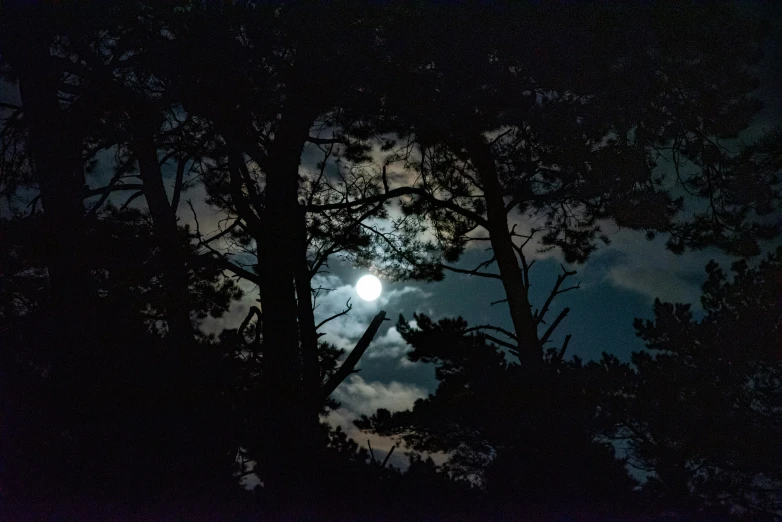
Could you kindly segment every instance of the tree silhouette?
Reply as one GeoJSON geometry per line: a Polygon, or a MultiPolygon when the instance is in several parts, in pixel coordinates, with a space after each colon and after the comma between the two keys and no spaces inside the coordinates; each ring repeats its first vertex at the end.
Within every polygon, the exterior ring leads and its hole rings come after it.
{"type": "Polygon", "coordinates": [[[386,109],[398,135],[407,136],[409,145],[387,161],[403,160],[416,168],[415,184],[388,191],[385,196],[409,196],[404,208],[410,214],[426,216],[444,252],[454,260],[469,241],[487,240],[493,256],[473,270],[441,265],[445,269],[501,280],[514,328],[506,342],[515,344],[527,367],[543,359],[545,333],[537,333],[545,317],[535,313],[528,297],[532,261],[527,259],[534,247],[560,249],[567,262],[583,262],[605,237],[600,228],[607,222],[647,233],[649,239],[660,233],[669,236],[668,248],[676,252],[713,245],[735,254],[757,254],[757,240],[775,237],[779,226],[766,219],[779,205],[779,180],[754,167],[746,152],[724,145],[746,128],[761,104],[750,96],[757,85],[749,67],[758,60],[759,27],[730,9],[656,4],[629,9],[618,5],[557,6],[524,4],[508,6],[463,6],[447,10],[435,5],[400,8],[395,23],[399,28],[387,42],[397,74],[416,86],[417,95],[411,98],[406,83],[390,83],[386,109]],[[498,273],[481,271],[496,263],[498,273]]]}
{"type": "Polygon", "coordinates": [[[782,399],[782,358],[780,338],[782,250],[778,250],[753,267],[741,260],[733,264],[730,279],[715,262],[709,263],[701,299],[703,318],[696,320],[691,305],[654,302],[654,321],[636,319],[635,328],[650,350],[632,355],[637,374],[605,409],[616,425],[616,434],[629,438],[632,463],[652,474],[645,488],[664,506],[685,511],[708,510],[745,513],[756,519],[772,519],[780,513],[780,490],[782,479],[778,448],[782,434],[778,413],[782,399]]]}
{"type": "Polygon", "coordinates": [[[514,517],[521,513],[537,513],[546,517],[574,515],[605,516],[627,513],[633,502],[633,480],[627,475],[622,461],[616,458],[610,445],[600,439],[601,427],[595,420],[600,388],[580,361],[563,362],[551,350],[544,364],[545,377],[532,382],[526,379],[518,364],[506,362],[502,350],[460,318],[434,321],[423,315],[415,315],[416,327],[411,327],[401,316],[396,328],[413,348],[409,360],[434,363],[439,384],[436,392],[425,399],[419,399],[412,410],[392,414],[382,409],[371,417],[365,417],[356,422],[358,427],[387,435],[400,436],[415,450],[430,452],[448,452],[450,457],[444,468],[451,476],[480,483],[488,509],[492,516],[514,517]]]}
{"type": "MultiPolygon", "coordinates": [[[[174,19],[172,43],[168,43],[174,66],[165,72],[187,113],[206,120],[220,140],[212,150],[213,165],[203,171],[211,202],[226,210],[233,223],[217,236],[232,240],[240,253],[254,257],[251,266],[210,246],[212,238],[204,238],[201,244],[215,263],[237,276],[258,285],[261,305],[258,325],[262,331],[264,376],[263,408],[278,428],[260,432],[252,446],[260,449],[271,488],[280,487],[279,500],[297,498],[314,487],[317,456],[305,441],[315,440],[323,399],[322,380],[318,370],[319,338],[314,318],[311,280],[333,256],[338,254],[369,264],[376,246],[363,222],[386,215],[383,203],[312,218],[306,214],[313,204],[376,193],[381,184],[356,170],[337,164],[338,173],[325,173],[330,155],[338,156],[342,161],[357,162],[367,157],[367,140],[378,130],[364,127],[362,118],[379,111],[381,98],[374,68],[378,65],[375,38],[379,8],[361,12],[338,3],[323,10],[317,20],[305,17],[306,5],[252,6],[234,5],[192,10],[174,19]],[[322,146],[324,155],[319,171],[310,177],[300,172],[301,156],[307,147],[322,146]],[[331,128],[332,136],[322,137],[317,134],[320,127],[331,128]],[[204,101],[208,99],[226,99],[227,107],[204,101]]],[[[403,250],[413,257],[420,243],[409,234],[397,234],[403,250]]]]}
{"type": "MultiPolygon", "coordinates": [[[[29,502],[28,506],[56,506],[70,498],[76,506],[95,494],[110,503],[136,497],[163,504],[167,496],[196,498],[206,492],[216,499],[227,494],[238,444],[230,421],[229,374],[221,353],[225,349],[212,341],[204,345],[209,355],[184,360],[159,328],[164,321],[167,286],[160,283],[166,260],[161,257],[148,217],[136,210],[120,211],[113,209],[88,222],[83,242],[89,249],[89,283],[98,298],[93,313],[96,320],[78,350],[65,351],[50,308],[45,267],[49,251],[41,213],[2,222],[3,239],[1,300],[2,388],[3,501],[29,502]],[[182,370],[184,363],[199,370],[200,380],[182,370]]],[[[206,267],[195,269],[193,291],[194,317],[221,316],[236,297],[236,287],[218,282],[219,271],[206,267]]]]}
{"type": "Polygon", "coordinates": [[[756,267],[737,263],[733,282],[711,264],[700,321],[683,305],[656,304],[657,321],[637,324],[639,334],[658,355],[636,354],[633,368],[610,356],[590,365],[565,358],[570,335],[556,350],[548,345],[569,309],[551,317],[553,299],[578,287],[564,265],[548,297],[534,309],[529,297],[533,251],[556,249],[568,263],[583,263],[595,249],[605,223],[666,237],[673,252],[710,247],[748,257],[779,232],[779,130],[748,145],[738,142],[760,105],[751,96],[762,30],[732,6],[686,3],[557,5],[532,3],[482,5],[224,2],[107,2],[99,8],[81,1],[7,2],[0,5],[0,92],[13,94],[0,102],[0,235],[0,496],[18,507],[142,499],[163,505],[173,498],[191,507],[222,502],[255,509],[238,480],[253,473],[264,483],[255,496],[268,516],[403,518],[409,508],[425,518],[443,517],[470,506],[470,517],[632,516],[646,510],[672,509],[685,516],[717,516],[744,509],[753,517],[778,512],[780,465],[769,444],[779,436],[778,288],[771,286],[782,257],[778,252],[756,267]],[[445,271],[495,278],[502,283],[513,329],[416,315],[417,327],[400,320],[397,329],[414,349],[410,360],[435,364],[439,387],[410,411],[377,414],[358,422],[363,428],[404,438],[413,451],[405,474],[321,420],[338,405],[330,395],[355,369],[386,317],[376,315],[350,354],[321,341],[322,326],[351,311],[351,306],[317,324],[314,309],[325,290],[316,278],[336,259],[394,279],[441,280],[445,271]],[[630,462],[652,474],[639,493],[608,438],[628,439],[630,462]],[[469,243],[488,243],[492,258],[472,270],[455,265],[469,243]],[[244,317],[225,316],[253,284],[257,300],[244,317]],[[443,467],[415,452],[448,452],[443,467]],[[204,205],[182,201],[194,186],[204,205]]]}
{"type": "Polygon", "coordinates": [[[123,183],[134,174],[135,161],[120,150],[128,138],[119,122],[128,109],[127,83],[106,81],[115,72],[127,82],[130,75],[119,45],[132,54],[134,47],[116,35],[131,25],[121,6],[113,5],[106,15],[74,5],[3,5],[2,54],[5,70],[22,94],[20,107],[3,104],[10,113],[3,130],[3,184],[10,198],[38,192],[26,211],[2,222],[2,312],[3,436],[3,496],[57,505],[71,497],[76,505],[86,497],[103,494],[109,502],[136,496],[163,502],[167,495],[195,497],[207,490],[219,498],[228,487],[237,445],[228,420],[227,387],[222,348],[200,334],[199,344],[193,336],[194,325],[209,315],[218,318],[241,293],[212,266],[195,263],[186,232],[177,229],[172,211],[163,236],[160,222],[144,212],[113,208],[109,195],[120,190],[143,190],[152,214],[151,184],[162,190],[158,160],[143,185],[123,183]],[[84,181],[94,174],[98,151],[119,145],[114,175],[106,188],[90,189],[84,181]],[[181,252],[175,276],[185,295],[172,289],[172,248],[181,252]],[[17,44],[29,36],[35,43],[26,49],[17,44]]]}

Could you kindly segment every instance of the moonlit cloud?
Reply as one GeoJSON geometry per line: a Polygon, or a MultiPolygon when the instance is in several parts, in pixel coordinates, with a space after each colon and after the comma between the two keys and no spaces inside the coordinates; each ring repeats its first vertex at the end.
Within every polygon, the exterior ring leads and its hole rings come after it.
{"type": "MultiPolygon", "coordinates": [[[[366,382],[360,375],[351,375],[348,380],[342,383],[333,394],[333,398],[341,403],[340,408],[331,412],[327,418],[327,422],[333,426],[339,426],[352,438],[364,446],[369,439],[377,459],[383,459],[394,444],[400,445],[400,441],[391,438],[383,437],[374,434],[362,432],[355,427],[353,421],[363,414],[371,415],[379,408],[385,408],[391,411],[399,411],[411,408],[416,400],[427,396],[427,390],[413,384],[393,381],[389,383],[373,382],[366,382]]],[[[403,443],[392,456],[389,463],[395,467],[407,468],[408,460],[404,455],[405,448],[403,443]]]]}
{"type": "Polygon", "coordinates": [[[398,359],[403,357],[410,349],[395,326],[392,326],[381,336],[375,339],[372,345],[373,349],[365,355],[370,359],[383,358],[389,358],[398,359]]]}
{"type": "Polygon", "coordinates": [[[646,240],[641,233],[624,230],[610,235],[612,242],[609,246],[600,248],[579,273],[585,277],[587,284],[599,284],[607,282],[613,286],[643,294],[650,299],[659,298],[664,301],[692,303],[696,308],[700,306],[701,285],[705,277],[704,268],[710,259],[714,259],[728,266],[731,261],[729,257],[714,250],[689,252],[684,255],[676,255],[667,250],[662,239],[651,241],[646,240]]]}
{"type": "MultiPolygon", "coordinates": [[[[365,301],[359,298],[352,284],[346,284],[336,275],[317,276],[313,281],[313,288],[323,287],[324,289],[316,300],[315,318],[316,324],[344,310],[349,298],[352,308],[350,312],[327,323],[318,332],[325,333],[321,340],[350,351],[366,329],[374,316],[381,310],[394,310],[402,297],[414,293],[422,300],[431,296],[419,288],[407,285],[400,288],[387,288],[376,301],[365,301]]],[[[403,356],[406,344],[393,326],[383,333],[378,334],[364,357],[403,356]]]]}
{"type": "Polygon", "coordinates": [[[367,382],[359,375],[352,375],[340,385],[334,393],[333,397],[342,404],[343,408],[354,413],[372,415],[378,408],[384,408],[394,412],[411,408],[417,399],[426,397],[428,393],[425,389],[413,384],[393,381],[389,383],[375,382],[367,382]]]}

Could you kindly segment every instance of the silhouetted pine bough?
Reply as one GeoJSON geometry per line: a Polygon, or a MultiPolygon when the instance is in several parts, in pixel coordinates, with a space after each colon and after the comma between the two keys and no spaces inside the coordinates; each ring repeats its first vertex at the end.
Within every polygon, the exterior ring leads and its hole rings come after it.
{"type": "Polygon", "coordinates": [[[93,518],[104,508],[131,518],[178,512],[186,519],[221,512],[224,518],[410,519],[635,518],[647,516],[771,518],[780,511],[779,253],[758,265],[737,263],[732,281],[710,264],[699,321],[685,305],[655,304],[655,321],[635,325],[649,348],[627,365],[610,356],[589,364],[567,356],[570,334],[555,348],[551,344],[570,309],[552,312],[555,299],[576,288],[572,266],[564,267],[543,303],[530,302],[535,254],[555,249],[569,265],[585,262],[605,237],[605,223],[663,238],[674,253],[713,247],[733,256],[752,257],[780,233],[780,132],[740,141],[761,106],[754,96],[765,27],[736,4],[661,3],[556,5],[536,3],[444,4],[261,2],[3,1],[0,5],[0,313],[0,499],[23,516],[93,518]],[[359,422],[362,428],[406,439],[410,467],[401,473],[321,421],[337,404],[330,394],[354,371],[385,317],[377,315],[349,355],[321,339],[324,325],[351,312],[352,305],[318,323],[314,311],[326,290],[318,277],[336,260],[398,280],[440,281],[449,271],[499,280],[512,329],[416,316],[418,328],[398,323],[416,362],[435,365],[439,388],[408,412],[380,412],[359,422]],[[474,268],[457,264],[472,242],[490,246],[490,258],[474,268]],[[264,484],[251,493],[240,484],[250,475],[264,484]],[[450,454],[442,467],[426,457],[435,450],[450,454]],[[647,478],[627,474],[626,464],[645,470],[647,478]]]}
{"type": "Polygon", "coordinates": [[[655,321],[636,320],[635,328],[650,350],[633,354],[631,365],[605,353],[601,362],[564,361],[554,349],[548,352],[542,376],[531,387],[516,363],[507,363],[500,347],[470,329],[462,318],[435,321],[418,314],[414,329],[401,317],[396,328],[413,348],[409,360],[435,363],[439,385],[435,393],[417,401],[412,410],[394,413],[383,410],[355,422],[359,427],[386,435],[401,436],[414,450],[450,452],[451,458],[442,469],[451,476],[478,482],[496,507],[507,505],[512,513],[538,509],[573,516],[584,513],[633,518],[649,513],[671,513],[683,518],[716,519],[739,516],[754,520],[775,519],[782,508],[782,352],[782,251],[781,247],[753,268],[744,261],[735,262],[730,279],[715,262],[709,263],[701,301],[705,315],[695,321],[689,304],[654,303],[655,321]],[[624,469],[628,466],[647,475],[640,486],[624,469]],[[612,441],[627,452],[624,459],[618,459],[612,441]]]}

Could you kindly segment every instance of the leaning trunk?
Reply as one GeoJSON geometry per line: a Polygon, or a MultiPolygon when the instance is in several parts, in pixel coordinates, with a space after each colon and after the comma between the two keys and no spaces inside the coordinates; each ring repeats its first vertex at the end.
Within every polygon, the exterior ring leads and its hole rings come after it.
{"type": "Polygon", "coordinates": [[[194,332],[190,316],[189,285],[186,262],[186,253],[178,232],[176,212],[170,205],[163,181],[155,142],[151,135],[138,137],[131,145],[137,157],[145,196],[152,220],[157,243],[161,253],[166,290],[166,296],[164,304],[171,337],[183,347],[193,342],[194,332]]]}
{"type": "Polygon", "coordinates": [[[542,362],[542,349],[539,341],[526,286],[508,226],[507,215],[495,163],[489,145],[479,133],[465,140],[466,148],[482,182],[487,209],[490,240],[506,295],[511,317],[518,343],[519,356],[522,362],[532,368],[542,362]]]}

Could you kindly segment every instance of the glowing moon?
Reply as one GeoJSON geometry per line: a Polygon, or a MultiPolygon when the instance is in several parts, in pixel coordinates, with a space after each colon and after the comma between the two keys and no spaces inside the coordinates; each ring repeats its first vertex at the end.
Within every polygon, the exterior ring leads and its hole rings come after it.
{"type": "Polygon", "coordinates": [[[356,285],[356,291],[361,298],[367,301],[374,301],[380,296],[382,288],[380,280],[376,277],[372,275],[365,275],[359,279],[356,285]]]}

